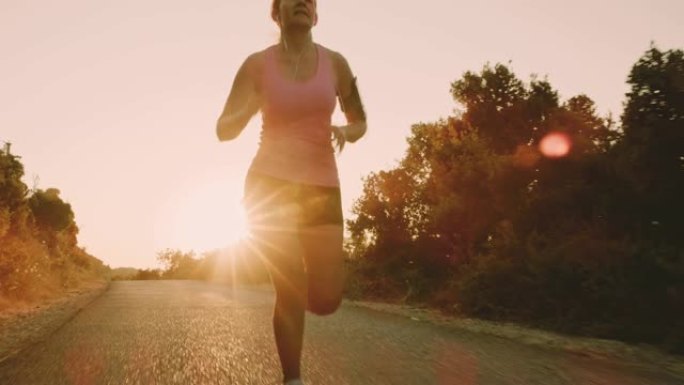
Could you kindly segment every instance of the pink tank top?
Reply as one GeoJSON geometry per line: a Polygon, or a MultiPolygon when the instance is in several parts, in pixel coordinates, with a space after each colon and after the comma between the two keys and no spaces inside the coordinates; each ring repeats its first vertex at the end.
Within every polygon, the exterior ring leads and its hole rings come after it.
{"type": "Polygon", "coordinates": [[[263,99],[262,110],[263,123],[259,148],[249,170],[283,179],[302,183],[325,186],[340,186],[334,151],[331,139],[331,117],[336,106],[336,93],[334,75],[331,60],[326,50],[316,44],[318,61],[315,75],[306,81],[295,81],[284,77],[279,70],[276,55],[277,46],[269,47],[265,52],[265,59],[261,89],[263,99]]]}

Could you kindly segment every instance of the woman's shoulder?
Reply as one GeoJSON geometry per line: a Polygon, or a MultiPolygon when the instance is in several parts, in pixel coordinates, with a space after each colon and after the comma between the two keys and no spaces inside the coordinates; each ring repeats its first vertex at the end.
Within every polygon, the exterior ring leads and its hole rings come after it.
{"type": "Polygon", "coordinates": [[[338,79],[344,81],[348,78],[352,76],[350,66],[347,60],[344,55],[339,52],[326,47],[319,44],[319,45],[327,54],[330,59],[333,68],[338,79]]]}
{"type": "Polygon", "coordinates": [[[346,60],[344,56],[339,52],[325,46],[317,43],[317,44],[328,56],[331,60],[336,66],[342,63],[346,62],[346,60]]]}
{"type": "Polygon", "coordinates": [[[347,78],[351,73],[350,67],[348,62],[344,55],[337,51],[329,48],[322,45],[318,44],[324,51],[330,59],[334,72],[337,78],[343,80],[347,78]]]}
{"type": "Polygon", "coordinates": [[[256,78],[260,77],[260,74],[262,74],[266,60],[268,52],[272,50],[276,45],[272,45],[263,49],[259,51],[254,52],[248,56],[244,61],[243,65],[250,75],[256,78]]]}
{"type": "Polygon", "coordinates": [[[262,66],[264,62],[268,52],[272,50],[276,45],[272,45],[261,50],[255,52],[249,55],[245,60],[246,65],[251,67],[258,66],[262,66]]]}

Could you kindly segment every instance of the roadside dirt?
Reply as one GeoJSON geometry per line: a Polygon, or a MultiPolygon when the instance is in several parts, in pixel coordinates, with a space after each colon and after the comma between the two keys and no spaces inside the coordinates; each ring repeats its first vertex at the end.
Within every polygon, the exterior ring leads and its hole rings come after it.
{"type": "Polygon", "coordinates": [[[428,322],[438,325],[479,334],[491,335],[516,341],[525,344],[559,350],[599,360],[616,361],[625,362],[632,366],[657,367],[677,377],[684,378],[684,357],[668,354],[654,347],[645,345],[632,345],[616,341],[563,335],[546,331],[524,327],[519,325],[448,316],[436,310],[410,306],[406,305],[347,300],[346,304],[368,308],[409,318],[416,322],[428,322]]]}
{"type": "Polygon", "coordinates": [[[78,289],[72,290],[61,297],[28,307],[0,312],[0,363],[27,347],[32,345],[49,335],[59,328],[77,313],[105,291],[106,291],[110,283],[101,281],[89,283],[78,289]]]}

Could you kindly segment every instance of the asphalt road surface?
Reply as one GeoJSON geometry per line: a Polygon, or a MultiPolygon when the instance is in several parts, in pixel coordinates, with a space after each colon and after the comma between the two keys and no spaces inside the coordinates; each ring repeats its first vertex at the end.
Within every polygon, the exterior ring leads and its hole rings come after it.
{"type": "MultiPolygon", "coordinates": [[[[272,293],[266,290],[234,289],[226,286],[199,282],[151,281],[147,282],[113,282],[110,289],[52,335],[16,356],[0,363],[0,385],[182,384],[279,384],[281,379],[271,326],[272,293]]],[[[356,306],[343,306],[335,315],[327,317],[308,316],[303,357],[303,377],[307,385],[423,384],[468,385],[538,384],[654,385],[684,384],[681,380],[669,376],[655,368],[648,369],[520,344],[508,339],[476,334],[356,306]]]]}

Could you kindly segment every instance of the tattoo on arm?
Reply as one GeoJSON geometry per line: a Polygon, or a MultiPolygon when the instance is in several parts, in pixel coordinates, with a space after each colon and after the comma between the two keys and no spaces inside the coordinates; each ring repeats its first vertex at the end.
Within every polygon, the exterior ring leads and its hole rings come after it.
{"type": "Polygon", "coordinates": [[[351,88],[351,92],[345,97],[338,95],[342,111],[349,117],[350,116],[354,117],[354,120],[359,121],[366,121],[366,115],[364,107],[358,90],[357,83],[357,79],[355,76],[352,80],[351,88]]]}

